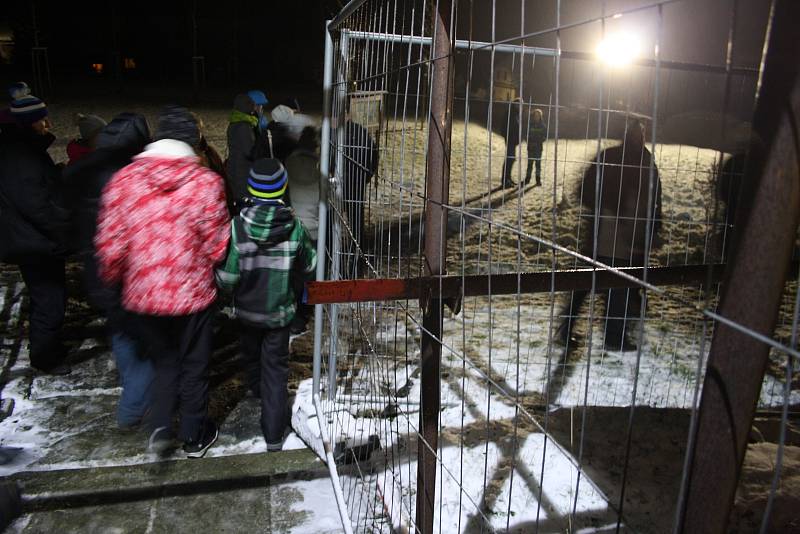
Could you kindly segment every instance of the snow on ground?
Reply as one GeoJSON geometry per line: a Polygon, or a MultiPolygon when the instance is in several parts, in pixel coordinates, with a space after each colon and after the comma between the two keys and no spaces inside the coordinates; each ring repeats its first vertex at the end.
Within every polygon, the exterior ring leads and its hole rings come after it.
{"type": "MultiPolygon", "coordinates": [[[[578,484],[578,458],[548,439],[546,457],[542,457],[546,437],[540,426],[514,409],[517,392],[528,411],[541,415],[540,405],[549,409],[582,407],[627,407],[631,405],[634,382],[638,371],[636,407],[689,409],[693,401],[701,325],[688,320],[671,329],[656,319],[645,321],[641,353],[604,351],[602,319],[595,319],[590,359],[585,338],[566,361],[563,347],[551,344],[548,354],[549,308],[537,304],[523,307],[519,340],[511,334],[517,330],[516,307],[508,298],[495,300],[491,325],[485,297],[465,302],[462,314],[447,317],[444,322],[440,431],[440,457],[436,508],[442,532],[478,532],[482,517],[495,528],[523,531],[539,518],[546,533],[572,526],[601,530],[617,520],[603,493],[583,470],[578,484]],[[512,449],[514,427],[521,433],[515,453],[512,449]],[[543,403],[549,387],[550,402],[543,403]]],[[[418,441],[420,381],[415,365],[407,366],[402,359],[393,363],[379,350],[373,355],[355,354],[340,384],[337,401],[323,403],[333,443],[345,442],[350,446],[367,443],[370,434],[378,436],[383,450],[359,476],[339,473],[352,510],[382,495],[382,507],[373,507],[382,515],[388,516],[396,528],[414,523],[417,448],[422,447],[418,441]],[[395,418],[376,416],[391,402],[397,403],[395,418]],[[404,386],[401,394],[391,385],[404,386]],[[348,394],[358,390],[359,398],[348,394]]],[[[764,377],[761,405],[775,407],[782,403],[782,384],[772,374],[764,377]]],[[[372,348],[380,347],[395,332],[394,323],[375,326],[372,348]]],[[[399,328],[410,343],[408,355],[412,363],[419,360],[418,332],[399,328]]],[[[300,386],[297,397],[310,396],[310,380],[300,386]]],[[[800,391],[792,392],[792,403],[800,403],[800,391]]],[[[574,420],[575,433],[582,422],[574,420]]],[[[392,316],[376,314],[377,320],[392,316]]]]}
{"type": "MultiPolygon", "coordinates": [[[[548,411],[581,407],[659,409],[691,409],[697,387],[697,371],[707,359],[712,332],[695,307],[704,299],[698,287],[669,287],[665,295],[650,293],[641,338],[637,322],[627,325],[641,352],[604,351],[604,295],[599,291],[592,311],[586,304],[575,319],[576,344],[569,350],[547,341],[561,320],[557,315],[567,294],[464,298],[460,315],[444,314],[440,435],[441,485],[437,492],[441,532],[478,532],[482,513],[494,528],[524,531],[539,500],[536,485],[544,485],[544,533],[565,529],[577,489],[579,498],[572,527],[600,531],[617,521],[602,493],[582,494],[594,487],[585,465],[578,484],[579,454],[549,445],[546,459],[540,455],[545,437],[538,425],[548,411]],[[516,430],[521,434],[516,442],[510,437],[516,430]]],[[[340,474],[354,506],[379,496],[394,526],[405,525],[414,517],[418,416],[421,316],[415,304],[374,303],[339,307],[339,353],[337,402],[323,403],[333,441],[364,443],[371,433],[379,436],[383,450],[355,483],[346,469],[340,474]],[[395,402],[396,417],[383,410],[395,402]]],[[[565,139],[558,141],[558,180],[553,179],[556,142],[546,142],[543,159],[543,185],[479,213],[493,222],[464,218],[462,227],[456,209],[450,212],[447,258],[449,275],[549,271],[553,260],[549,249],[530,238],[519,239],[503,225],[549,241],[555,230],[557,243],[577,251],[585,234],[580,221],[586,215],[577,186],[587,164],[599,149],[616,143],[608,139],[565,139]]],[[[720,262],[720,240],[725,230],[714,213],[713,176],[720,152],[678,145],[657,145],[654,156],[663,184],[663,245],[652,253],[651,265],[670,266],[720,262]]],[[[422,209],[425,137],[389,128],[380,170],[367,210],[370,222],[377,230],[394,225],[402,230],[397,245],[390,231],[369,258],[375,277],[416,276],[419,225],[408,224],[422,209]]],[[[505,147],[502,139],[481,127],[454,122],[449,204],[459,206],[464,198],[484,193],[499,183],[505,147]]],[[[769,408],[783,404],[782,374],[773,366],[765,376],[759,406],[769,408]]],[[[555,260],[558,268],[584,267],[560,252],[555,260]]],[[[777,337],[786,339],[789,307],[782,312],[777,337]]],[[[582,421],[578,418],[570,424],[577,444],[582,421]]],[[[677,431],[671,442],[685,444],[686,436],[677,431]]],[[[791,403],[800,403],[800,391],[793,391],[791,403]]],[[[644,506],[651,496],[636,496],[644,506]]],[[[797,290],[790,284],[787,295],[797,290]]]]}

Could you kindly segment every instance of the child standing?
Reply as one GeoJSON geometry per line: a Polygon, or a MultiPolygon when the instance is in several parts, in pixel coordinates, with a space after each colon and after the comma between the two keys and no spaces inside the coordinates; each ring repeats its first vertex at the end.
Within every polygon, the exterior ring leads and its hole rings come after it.
{"type": "Polygon", "coordinates": [[[530,182],[533,164],[535,163],[536,171],[536,179],[535,186],[541,186],[541,160],[543,149],[543,144],[547,135],[545,123],[543,121],[543,114],[541,109],[535,108],[531,114],[531,122],[529,128],[527,143],[528,153],[528,161],[525,184],[530,182]]]}
{"type": "Polygon", "coordinates": [[[217,271],[217,281],[221,288],[233,292],[235,313],[242,324],[242,343],[247,377],[251,391],[261,398],[261,425],[268,451],[276,451],[282,448],[284,431],[286,427],[289,335],[289,326],[296,313],[297,301],[292,282],[293,276],[311,280],[316,267],[316,253],[307,231],[292,209],[282,202],[288,181],[287,173],[280,161],[271,157],[254,161],[247,183],[249,202],[231,222],[231,241],[225,265],[217,271]]]}

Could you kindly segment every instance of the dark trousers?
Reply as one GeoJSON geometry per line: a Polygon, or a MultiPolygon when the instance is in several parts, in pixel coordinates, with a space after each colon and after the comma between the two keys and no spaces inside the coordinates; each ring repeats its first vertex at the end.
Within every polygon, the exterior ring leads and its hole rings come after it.
{"type": "Polygon", "coordinates": [[[67,354],[67,348],[62,344],[61,331],[65,317],[66,295],[65,268],[64,259],[47,256],[37,263],[20,264],[19,268],[29,294],[29,348],[31,365],[41,369],[49,369],[63,362],[67,354]]]}
{"type": "Polygon", "coordinates": [[[503,172],[503,184],[505,184],[512,180],[511,175],[512,168],[517,156],[517,150],[518,142],[507,142],[507,148],[506,157],[504,161],[503,172]]]}
{"type": "MultiPolygon", "coordinates": [[[[605,345],[609,347],[619,347],[640,311],[641,299],[637,288],[617,288],[603,291],[606,299],[605,316],[605,345]]],[[[558,336],[565,341],[569,340],[572,328],[582,305],[589,294],[589,290],[576,290],[558,313],[563,319],[558,329],[558,336]]],[[[598,257],[598,261],[618,267],[631,266],[630,262],[624,262],[624,266],[620,260],[606,257],[598,257]]]]}
{"type": "Polygon", "coordinates": [[[342,233],[345,243],[354,241],[363,247],[364,243],[364,211],[367,200],[367,195],[368,177],[360,172],[353,172],[346,176],[342,188],[342,196],[344,213],[347,217],[347,223],[352,233],[352,238],[349,233],[343,226],[342,233]]]}
{"type": "Polygon", "coordinates": [[[241,337],[246,379],[252,392],[261,398],[261,425],[266,444],[276,444],[282,441],[287,422],[287,396],[289,337],[289,326],[273,329],[251,327],[243,324],[241,337]]]}
{"type": "Polygon", "coordinates": [[[531,178],[532,170],[533,165],[535,164],[536,174],[536,183],[539,184],[541,183],[541,154],[537,155],[531,156],[531,152],[529,149],[529,156],[526,174],[525,183],[529,182],[531,178]]]}
{"type": "Polygon", "coordinates": [[[179,439],[188,442],[198,440],[207,418],[209,390],[209,364],[212,348],[212,324],[213,306],[202,311],[183,316],[161,316],[137,315],[133,318],[137,323],[137,331],[144,346],[148,349],[153,360],[155,376],[152,387],[152,407],[151,424],[153,428],[164,427],[171,428],[176,408],[180,415],[179,439]]]}

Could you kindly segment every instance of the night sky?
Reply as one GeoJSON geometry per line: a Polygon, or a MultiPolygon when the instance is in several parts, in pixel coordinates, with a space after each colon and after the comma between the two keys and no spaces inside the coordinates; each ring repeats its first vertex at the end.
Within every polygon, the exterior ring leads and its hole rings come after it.
{"type": "MultiPolygon", "coordinates": [[[[122,70],[123,79],[179,82],[192,80],[192,57],[195,53],[193,35],[193,12],[196,12],[197,38],[196,54],[205,58],[206,80],[210,86],[226,86],[237,82],[264,81],[282,78],[291,83],[313,82],[321,85],[324,23],[327,12],[336,9],[337,3],[307,0],[263,2],[228,0],[221,2],[166,1],[160,2],[131,2],[110,0],[105,2],[34,2],[40,45],[48,47],[49,61],[54,76],[58,81],[98,77],[90,65],[98,62],[104,65],[103,77],[113,77],[115,51],[119,50],[119,58],[132,58],[137,68],[122,70]]],[[[5,23],[14,31],[16,43],[13,64],[3,66],[3,82],[30,73],[30,48],[34,45],[33,10],[30,2],[4,3],[5,23]]]]}
{"type": "MultiPolygon", "coordinates": [[[[342,0],[245,1],[206,2],[190,0],[152,2],[107,1],[103,2],[7,2],[5,19],[0,18],[0,34],[4,27],[13,30],[16,43],[13,62],[1,65],[0,82],[3,86],[18,79],[31,80],[31,48],[34,43],[33,18],[35,10],[40,46],[47,46],[54,84],[61,91],[75,83],[95,81],[118,87],[139,83],[151,86],[192,87],[192,56],[203,56],[206,87],[226,90],[248,86],[271,88],[301,88],[309,94],[321,94],[324,20],[333,17],[346,2],[342,0]],[[92,70],[92,64],[103,64],[103,73],[92,70]],[[127,57],[136,68],[123,68],[127,57]]],[[[664,6],[664,34],[662,38],[662,59],[718,65],[724,65],[732,5],[737,5],[733,61],[736,66],[758,68],[768,11],[768,2],[756,0],[705,0],[670,3],[664,6]]],[[[491,41],[494,16],[496,40],[541,30],[541,35],[526,39],[526,45],[554,47],[556,19],[556,1],[528,1],[524,3],[517,0],[463,0],[457,3],[456,38],[491,41]]],[[[708,108],[720,100],[721,76],[694,76],[683,79],[676,72],[669,99],[681,98],[669,110],[677,113],[693,107],[708,108]]],[[[599,17],[604,6],[608,14],[653,2],[642,0],[561,0],[561,25],[599,17]]],[[[606,21],[605,32],[632,27],[642,38],[643,49],[652,50],[657,36],[654,8],[606,21]]],[[[588,63],[582,73],[567,61],[562,64],[562,102],[585,105],[593,97],[580,91],[594,85],[588,63]]],[[[600,21],[561,31],[561,44],[564,51],[592,52],[602,32],[600,21]]],[[[553,69],[545,62],[525,80],[525,96],[546,102],[553,90],[553,69]]],[[[473,89],[490,84],[490,53],[477,53],[473,66],[473,89]]],[[[731,106],[744,118],[749,114],[755,77],[742,82],[741,98],[731,106]]],[[[422,2],[399,2],[395,18],[400,28],[414,6],[419,22],[422,2]]],[[[462,53],[456,60],[456,93],[463,92],[468,57],[462,53]]],[[[368,2],[364,13],[377,13],[384,5],[394,9],[395,2],[368,2]]],[[[512,55],[497,55],[496,67],[513,68],[512,55]]],[[[648,108],[647,94],[634,107],[648,108]]],[[[649,81],[643,77],[639,80],[645,89],[649,81]]],[[[402,53],[394,61],[406,61],[402,53]]],[[[513,76],[519,80],[518,64],[513,76]]]]}

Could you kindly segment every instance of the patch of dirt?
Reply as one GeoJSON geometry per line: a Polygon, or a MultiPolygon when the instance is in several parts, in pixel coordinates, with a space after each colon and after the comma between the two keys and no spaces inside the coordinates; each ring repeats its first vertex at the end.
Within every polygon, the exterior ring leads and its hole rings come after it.
{"type": "MultiPolygon", "coordinates": [[[[764,442],[749,444],[747,451],[739,486],[736,493],[736,500],[729,524],[729,533],[740,534],[759,532],[763,515],[766,507],[776,464],[777,444],[764,442]]],[[[767,532],[778,534],[800,533],[800,446],[787,446],[784,451],[783,464],[780,481],[776,492],[767,532]]]]}
{"type": "MultiPolygon", "coordinates": [[[[635,411],[623,509],[626,523],[637,533],[655,533],[671,532],[680,485],[690,414],[684,410],[637,407],[635,411]]],[[[577,457],[583,437],[583,465],[589,477],[598,484],[614,505],[618,506],[622,481],[629,412],[627,408],[589,408],[585,434],[581,433],[581,409],[559,410],[550,415],[549,432],[577,457]]],[[[735,503],[729,522],[728,533],[747,534],[759,532],[774,472],[777,447],[775,443],[761,442],[748,445],[735,503]]],[[[800,533],[800,446],[790,444],[785,450],[781,480],[772,511],[768,533],[800,533]]]]}

